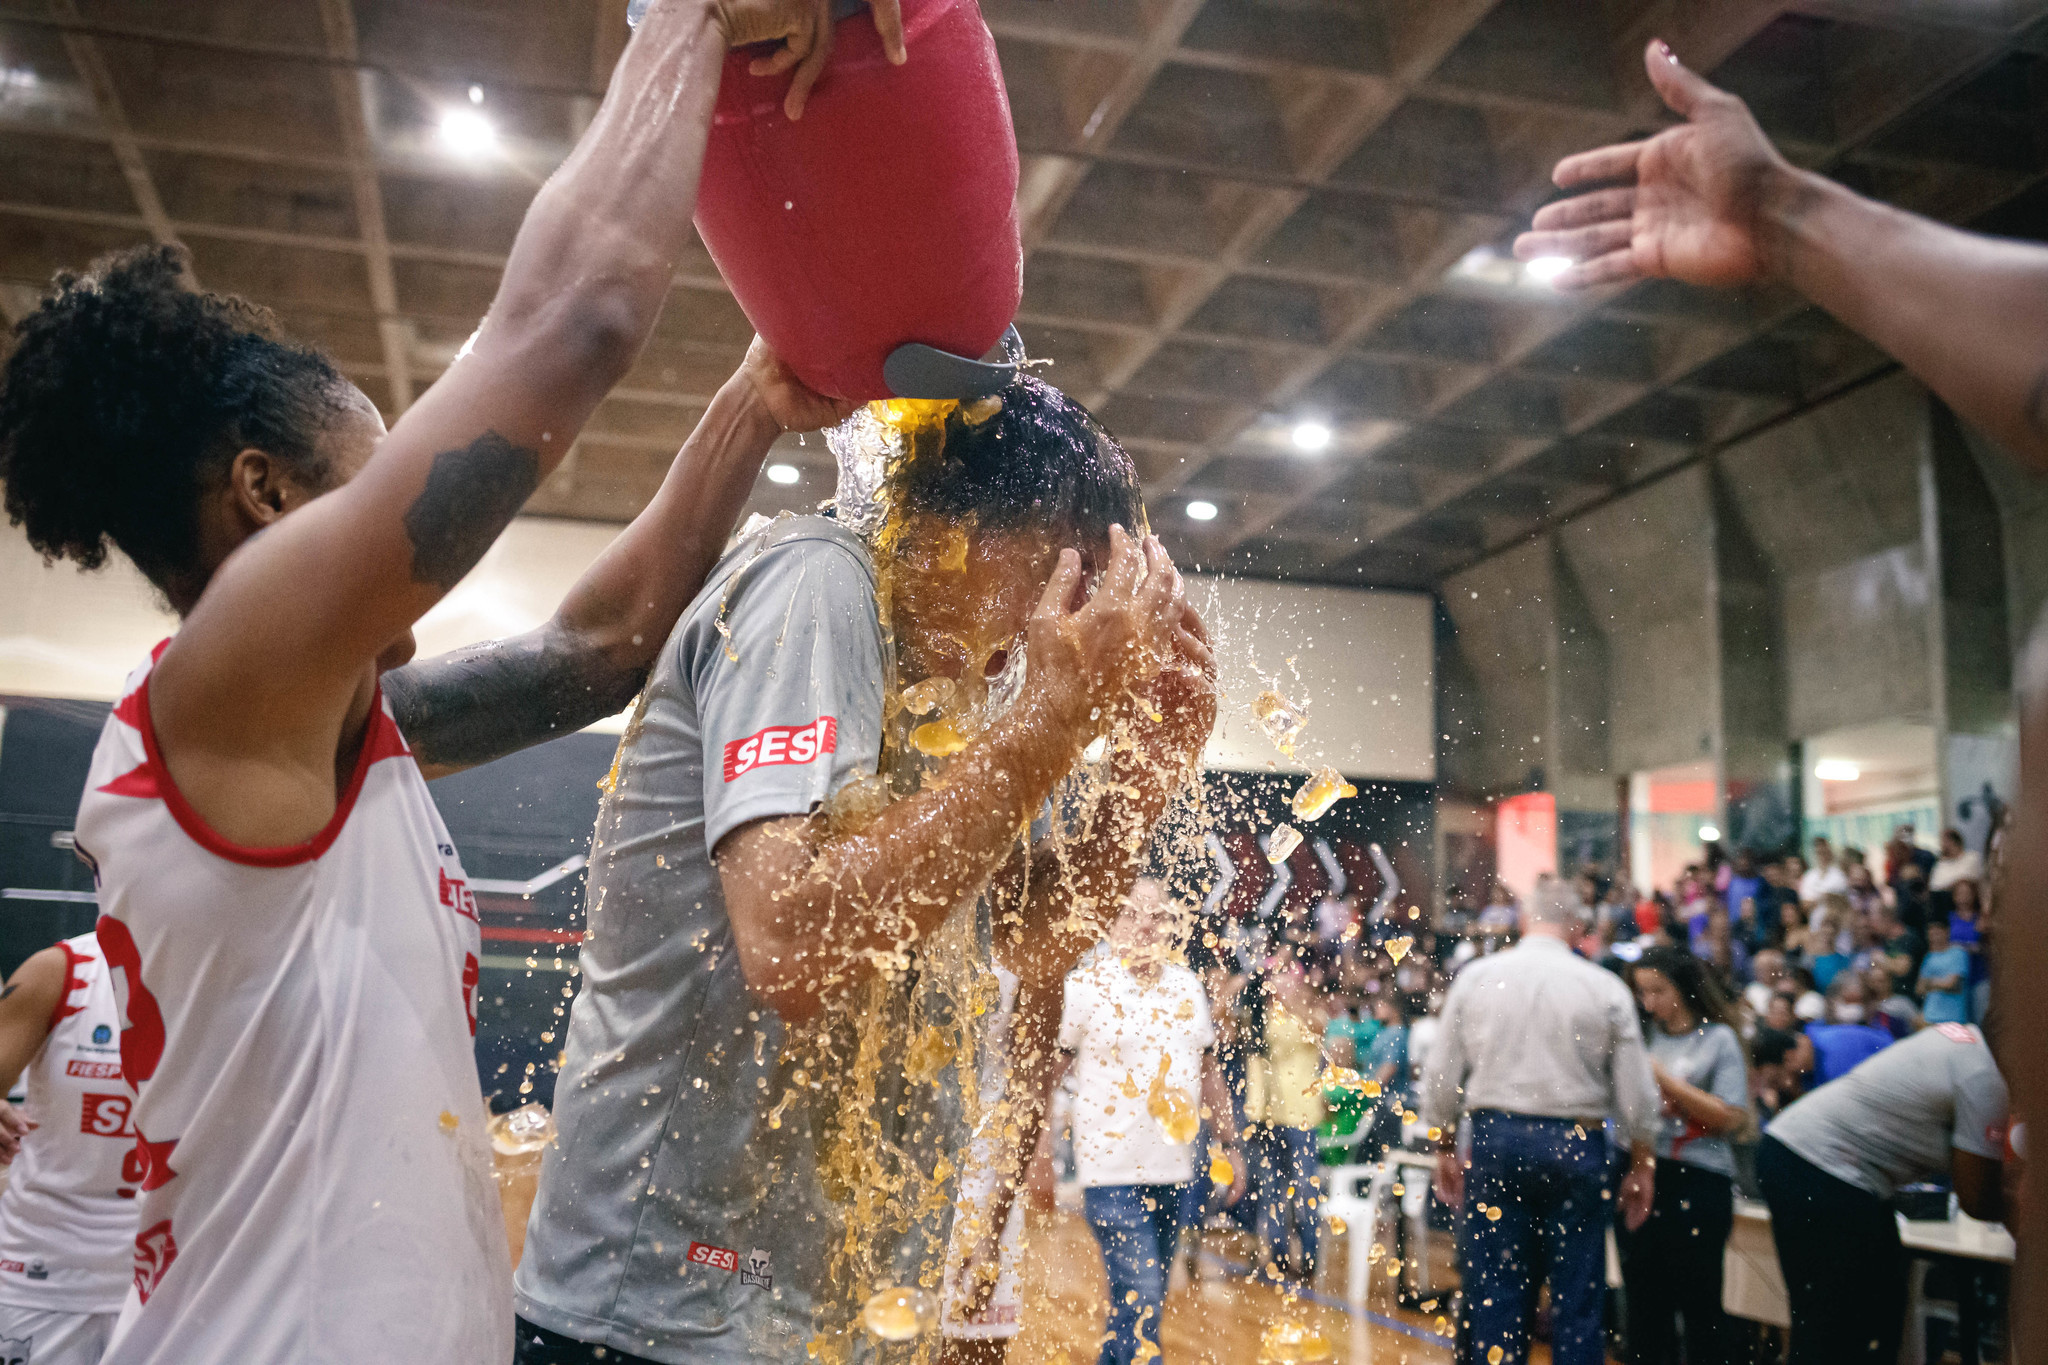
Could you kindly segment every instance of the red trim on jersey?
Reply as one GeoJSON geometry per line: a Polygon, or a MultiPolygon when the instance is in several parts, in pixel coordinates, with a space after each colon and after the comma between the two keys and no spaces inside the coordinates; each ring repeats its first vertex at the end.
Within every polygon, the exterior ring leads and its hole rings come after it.
{"type": "Polygon", "coordinates": [[[583,935],[581,931],[546,928],[484,926],[481,930],[481,938],[487,942],[505,941],[559,945],[576,945],[582,943],[583,935]]]}
{"type": "Polygon", "coordinates": [[[96,790],[106,794],[143,799],[157,799],[162,794],[155,770],[148,761],[104,784],[96,790]]]}
{"type": "Polygon", "coordinates": [[[49,1030],[53,1032],[61,1020],[83,1012],[84,1004],[73,1005],[68,1003],[72,992],[86,988],[87,982],[76,972],[79,967],[91,961],[90,957],[80,953],[71,947],[68,941],[59,941],[56,946],[63,952],[66,960],[66,974],[62,989],[50,1017],[49,1030]]]}
{"type": "Polygon", "coordinates": [[[184,797],[161,758],[147,696],[148,677],[139,685],[141,724],[139,728],[147,759],[146,766],[154,773],[161,798],[181,828],[194,842],[223,859],[243,865],[273,868],[292,866],[319,859],[332,845],[350,816],[371,765],[385,758],[410,755],[383,703],[380,687],[373,693],[368,730],[362,743],[356,765],[328,823],[309,840],[292,846],[248,846],[229,841],[214,831],[184,797]]]}
{"type": "Polygon", "coordinates": [[[113,711],[114,718],[139,732],[143,723],[143,709],[141,704],[144,696],[143,688],[139,687],[135,690],[130,692],[120,700],[113,711]]]}

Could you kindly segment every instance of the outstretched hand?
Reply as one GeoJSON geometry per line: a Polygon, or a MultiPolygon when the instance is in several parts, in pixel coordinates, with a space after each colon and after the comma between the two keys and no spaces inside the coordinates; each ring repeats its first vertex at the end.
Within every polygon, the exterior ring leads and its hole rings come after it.
{"type": "Polygon", "coordinates": [[[1789,168],[1739,98],[1716,87],[1680,63],[1667,44],[1656,39],[1644,53],[1649,79],[1667,106],[1687,121],[1646,140],[1610,146],[1564,158],[1554,170],[1554,183],[1567,190],[1606,185],[1544,207],[1513,248],[1518,258],[1565,257],[1576,263],[1554,280],[1558,288],[1573,289],[1662,276],[1705,287],[1741,285],[1764,278],[1769,269],[1761,223],[1775,174],[1789,168]]]}
{"type": "MultiPolygon", "coordinates": [[[[834,44],[833,0],[713,0],[718,23],[729,46],[736,47],[757,43],[780,42],[780,48],[751,62],[749,72],[759,77],[795,70],[784,104],[785,115],[793,121],[801,118],[811,90],[821,76],[834,44]]],[[[869,7],[890,61],[901,66],[907,59],[900,0],[869,0],[869,7]]]]}

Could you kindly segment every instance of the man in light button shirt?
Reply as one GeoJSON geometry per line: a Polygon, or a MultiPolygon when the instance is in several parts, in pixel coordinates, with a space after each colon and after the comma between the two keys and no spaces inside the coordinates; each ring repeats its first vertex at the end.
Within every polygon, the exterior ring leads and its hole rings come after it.
{"type": "Polygon", "coordinates": [[[1605,1119],[1614,1117],[1633,1157],[1619,1194],[1628,1227],[1639,1227],[1650,1211],[1659,1100],[1634,1001],[1620,979],[1573,954],[1568,941],[1582,909],[1567,884],[1546,879],[1523,906],[1524,937],[1515,948],[1468,964],[1451,987],[1426,1070],[1422,1109],[1426,1122],[1444,1130],[1436,1190],[1463,1211],[1459,1243],[1468,1359],[1511,1365],[1527,1360],[1529,1318],[1541,1280],[1551,1283],[1554,1360],[1559,1365],[1595,1365],[1604,1360],[1605,1231],[1610,1214],[1605,1119]],[[1460,1160],[1454,1127],[1468,1128],[1469,1153],[1460,1160]]]}

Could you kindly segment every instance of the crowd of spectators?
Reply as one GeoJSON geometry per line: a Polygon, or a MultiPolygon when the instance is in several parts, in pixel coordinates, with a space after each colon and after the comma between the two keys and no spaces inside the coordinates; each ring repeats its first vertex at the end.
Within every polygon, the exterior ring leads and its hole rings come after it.
{"type": "MultiPolygon", "coordinates": [[[[1798,1098],[1928,1025],[1981,1023],[1987,1005],[1985,860],[1953,829],[1941,833],[1939,853],[1921,846],[1912,827],[1902,825],[1875,854],[1813,838],[1804,854],[1764,855],[1712,845],[1667,888],[1643,897],[1594,867],[1578,872],[1574,887],[1586,913],[1570,934],[1578,954],[1615,972],[1635,990],[1653,1060],[1665,1038],[1712,1036],[1712,1064],[1690,1085],[1666,1056],[1657,1067],[1666,1113],[1736,1116],[1691,1154],[1706,1175],[1756,1195],[1755,1162],[1761,1129],[1798,1098]]],[[[1316,1274],[1319,1166],[1372,1162],[1395,1144],[1428,1145],[1414,1109],[1446,991],[1464,966],[1516,943],[1522,927],[1516,895],[1498,883],[1479,894],[1453,887],[1436,913],[1396,898],[1333,900],[1275,922],[1215,921],[1195,928],[1187,961],[1207,987],[1221,1069],[1235,1098],[1253,1177],[1250,1195],[1227,1212],[1255,1234],[1266,1278],[1301,1285],[1316,1274]]]]}

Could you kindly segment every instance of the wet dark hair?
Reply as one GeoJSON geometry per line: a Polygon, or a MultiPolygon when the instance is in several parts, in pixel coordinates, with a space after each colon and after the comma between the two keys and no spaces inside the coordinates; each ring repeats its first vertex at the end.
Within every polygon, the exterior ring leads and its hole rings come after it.
{"type": "Polygon", "coordinates": [[[1694,1015],[1703,1025],[1717,1023],[1735,1026],[1737,1021],[1732,1004],[1701,960],[1688,951],[1674,947],[1654,946],[1645,950],[1635,965],[1635,971],[1655,970],[1671,982],[1694,1015]]]}
{"type": "Polygon", "coordinates": [[[1022,375],[1003,391],[1001,411],[979,425],[967,419],[971,404],[946,416],[942,441],[920,441],[916,455],[903,465],[896,488],[902,509],[956,520],[972,516],[979,527],[998,530],[1046,525],[1077,533],[1090,544],[1106,540],[1111,523],[1134,531],[1143,525],[1143,506],[1135,467],[1117,440],[1080,404],[1036,376],[1022,375]]]}
{"type": "Polygon", "coordinates": [[[347,404],[347,383],[324,355],[284,339],[268,311],[239,298],[198,290],[182,248],[158,245],[103,256],[82,275],[61,271],[39,306],[12,329],[12,352],[0,373],[0,469],[8,515],[47,560],[65,558],[98,569],[116,545],[161,589],[198,569],[198,497],[221,478],[240,449],[254,448],[280,459],[307,485],[322,486],[328,474],[317,441],[329,418],[347,404]]]}

